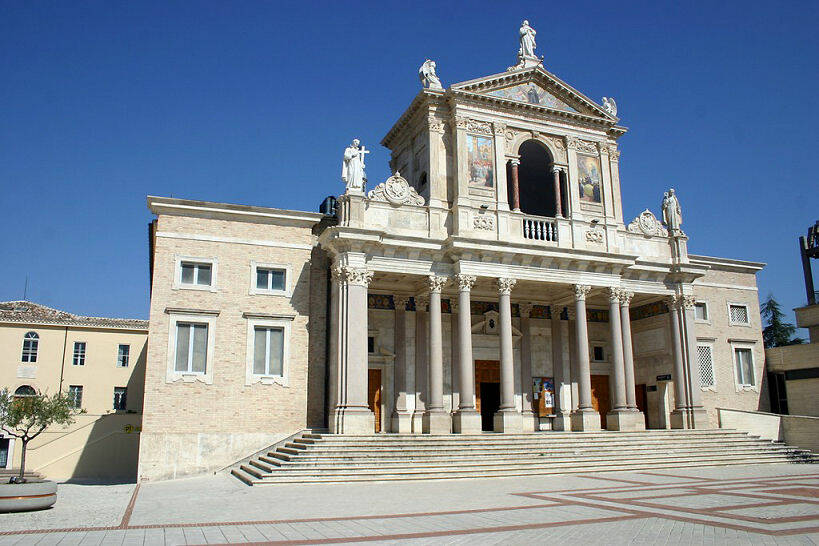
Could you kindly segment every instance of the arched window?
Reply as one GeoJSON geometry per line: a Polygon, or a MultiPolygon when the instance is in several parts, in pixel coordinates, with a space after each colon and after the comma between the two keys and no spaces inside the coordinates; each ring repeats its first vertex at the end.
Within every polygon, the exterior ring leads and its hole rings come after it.
{"type": "MultiPolygon", "coordinates": [[[[528,140],[519,147],[520,163],[518,168],[519,190],[519,201],[521,211],[527,214],[548,217],[555,217],[557,210],[554,179],[552,168],[554,164],[553,158],[547,148],[541,143],[535,140],[528,140]]],[[[512,202],[512,189],[510,183],[509,188],[510,207],[512,202]]]]}
{"type": "Polygon", "coordinates": [[[37,361],[38,346],[39,342],[39,337],[36,332],[30,331],[25,334],[24,336],[22,352],[22,362],[31,362],[33,363],[37,361]]]}
{"type": "Polygon", "coordinates": [[[15,397],[22,396],[29,396],[36,395],[36,392],[34,388],[28,385],[22,385],[15,390],[14,395],[15,397]]]}

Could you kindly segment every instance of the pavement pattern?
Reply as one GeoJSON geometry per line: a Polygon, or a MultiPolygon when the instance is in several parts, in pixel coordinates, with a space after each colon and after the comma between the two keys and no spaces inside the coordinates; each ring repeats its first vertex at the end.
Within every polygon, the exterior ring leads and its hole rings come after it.
{"type": "Polygon", "coordinates": [[[60,484],[58,503],[48,511],[0,515],[0,545],[59,544],[105,545],[258,544],[534,544],[557,541],[600,544],[819,544],[819,469],[814,465],[778,464],[673,469],[654,472],[617,472],[507,478],[298,485],[290,484],[249,487],[226,475],[154,483],[110,485],[60,484]]]}

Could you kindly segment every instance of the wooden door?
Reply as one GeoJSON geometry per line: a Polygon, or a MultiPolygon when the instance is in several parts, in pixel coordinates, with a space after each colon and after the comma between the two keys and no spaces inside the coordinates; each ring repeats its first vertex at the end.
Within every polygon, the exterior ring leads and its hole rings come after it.
{"type": "Polygon", "coordinates": [[[496,360],[475,360],[475,378],[476,410],[481,414],[482,420],[482,430],[491,431],[494,429],[494,413],[500,408],[500,362],[496,360]]]}
{"type": "Polygon", "coordinates": [[[371,411],[373,411],[375,418],[375,433],[382,432],[382,378],[381,369],[368,369],[368,405],[371,411]]]}
{"type": "Polygon", "coordinates": [[[606,429],[606,414],[611,409],[610,402],[609,379],[609,375],[591,375],[591,384],[592,406],[600,415],[602,428],[606,429]]]}
{"type": "Polygon", "coordinates": [[[480,387],[481,383],[495,383],[500,384],[500,362],[496,360],[475,360],[475,376],[476,408],[480,413],[481,407],[481,392],[480,387]]]}
{"type": "Polygon", "coordinates": [[[636,385],[635,396],[636,405],[639,411],[643,412],[645,423],[645,427],[648,428],[647,396],[647,387],[644,383],[639,385],[636,385]]]}

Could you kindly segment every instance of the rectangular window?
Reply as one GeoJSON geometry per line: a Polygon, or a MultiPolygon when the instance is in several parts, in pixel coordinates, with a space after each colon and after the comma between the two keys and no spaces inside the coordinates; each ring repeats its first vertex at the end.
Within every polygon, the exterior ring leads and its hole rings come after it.
{"type": "Polygon", "coordinates": [[[181,264],[181,284],[185,285],[204,286],[211,286],[212,274],[212,265],[208,263],[189,262],[183,261],[181,264]]]}
{"type": "Polygon", "coordinates": [[[284,291],[286,284],[286,273],[285,269],[273,268],[268,268],[256,267],[256,289],[264,291],[284,291]]]}
{"type": "Polygon", "coordinates": [[[254,350],[253,375],[278,376],[284,375],[283,374],[284,329],[277,327],[256,326],[254,329],[254,350]]]}
{"type": "Polygon", "coordinates": [[[126,405],[127,387],[114,387],[113,406],[113,410],[126,410],[126,405]]]}
{"type": "Polygon", "coordinates": [[[75,408],[81,408],[82,404],[83,386],[73,385],[69,385],[68,397],[72,406],[75,408]]]}
{"type": "Polygon", "coordinates": [[[749,348],[734,348],[735,358],[737,382],[741,386],[755,386],[752,350],[749,348]]]}
{"type": "Polygon", "coordinates": [[[594,346],[593,349],[593,360],[596,361],[603,361],[605,357],[604,350],[605,349],[601,346],[594,346]]]}
{"type": "Polygon", "coordinates": [[[744,305],[735,305],[731,304],[729,307],[729,316],[731,324],[748,324],[749,320],[748,307],[744,305]]]}
{"type": "Polygon", "coordinates": [[[74,342],[73,357],[73,366],[84,366],[85,362],[86,350],[86,342],[74,342]]]}
{"type": "Polygon", "coordinates": [[[700,387],[714,387],[713,349],[711,345],[697,345],[697,355],[699,367],[699,371],[700,387]]]}
{"type": "Polygon", "coordinates": [[[709,316],[707,304],[706,302],[696,302],[694,307],[695,313],[695,319],[699,321],[703,321],[704,322],[709,320],[709,316]]]}
{"type": "Polygon", "coordinates": [[[374,336],[368,336],[368,353],[373,354],[375,351],[375,340],[374,336]]]}
{"type": "Polygon", "coordinates": [[[206,367],[208,335],[208,324],[178,322],[176,333],[175,364],[175,371],[183,373],[193,373],[204,374],[206,371],[206,367]]]}
{"type": "Polygon", "coordinates": [[[128,367],[129,361],[130,345],[126,344],[118,344],[117,367],[128,367]]]}
{"type": "Polygon", "coordinates": [[[37,361],[38,343],[38,337],[36,333],[30,332],[24,338],[21,361],[24,362],[29,362],[33,363],[37,361]]]}

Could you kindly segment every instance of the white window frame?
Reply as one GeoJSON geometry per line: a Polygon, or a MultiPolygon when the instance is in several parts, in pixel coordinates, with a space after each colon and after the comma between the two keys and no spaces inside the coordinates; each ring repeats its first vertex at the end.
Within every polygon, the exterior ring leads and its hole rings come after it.
{"type": "Polygon", "coordinates": [[[21,349],[21,357],[20,361],[23,363],[32,364],[37,364],[37,360],[39,355],[39,347],[40,337],[38,332],[34,331],[27,331],[23,337],[23,343],[21,349]],[[33,346],[28,352],[28,359],[23,359],[26,354],[26,341],[30,341],[33,346]],[[34,334],[35,337],[29,338],[28,334],[34,334]]]}
{"type": "Polygon", "coordinates": [[[115,367],[120,368],[128,368],[130,365],[130,349],[131,345],[127,343],[119,343],[117,346],[117,353],[116,358],[115,367]],[[125,359],[125,363],[123,366],[120,362],[120,347],[128,347],[128,352],[125,359]]]}
{"type": "Polygon", "coordinates": [[[72,366],[84,367],[87,359],[87,353],[88,345],[86,341],[74,340],[72,348],[72,366]],[[82,359],[82,363],[77,365],[77,344],[83,344],[82,359]]]}
{"type": "Polygon", "coordinates": [[[119,387],[115,386],[113,391],[112,408],[113,411],[127,411],[127,387],[119,387]],[[125,407],[121,408],[117,408],[115,404],[116,399],[117,389],[124,389],[125,403],[125,407]]]}
{"type": "Polygon", "coordinates": [[[67,394],[72,403],[72,407],[79,409],[82,409],[82,405],[84,396],[84,385],[69,385],[68,388],[67,394]],[[80,394],[80,404],[76,406],[76,398],[72,392],[72,387],[78,387],[80,394]]]}
{"type": "MultiPolygon", "coordinates": [[[[715,359],[716,358],[715,354],[714,339],[697,339],[696,344],[697,348],[700,346],[706,346],[710,348],[711,354],[711,370],[713,383],[709,386],[705,386],[700,383],[700,387],[702,391],[709,391],[716,392],[717,390],[716,386],[717,382],[715,359]]],[[[697,376],[699,379],[699,362],[697,359],[697,370],[698,374],[697,376]]],[[[698,360],[699,355],[697,355],[698,360]]]]}
{"type": "Polygon", "coordinates": [[[291,297],[293,284],[292,275],[292,266],[289,264],[273,263],[250,261],[250,283],[249,294],[254,295],[270,295],[291,297]],[[285,271],[285,286],[284,290],[272,289],[272,290],[256,288],[256,274],[258,268],[265,269],[279,269],[285,271]]]}
{"type": "Polygon", "coordinates": [[[747,342],[731,342],[731,358],[735,387],[737,392],[743,392],[748,391],[759,392],[758,386],[760,381],[756,369],[756,357],[754,353],[755,344],[747,342]],[[751,356],[751,372],[754,377],[754,385],[741,384],[738,373],[736,349],[749,349],[751,356]]]}
{"type": "Polygon", "coordinates": [[[245,385],[249,386],[256,383],[267,385],[277,384],[289,388],[289,349],[292,318],[286,317],[256,317],[248,316],[247,322],[246,365],[246,378],[245,385]],[[282,375],[275,375],[257,374],[253,373],[255,331],[256,327],[283,328],[283,350],[282,375]]]}
{"type": "Polygon", "coordinates": [[[704,300],[696,300],[695,305],[699,305],[701,304],[705,306],[706,319],[702,319],[696,318],[696,309],[694,309],[695,318],[695,322],[705,324],[711,324],[711,309],[708,301],[704,300]]]}
{"type": "Polygon", "coordinates": [[[170,312],[169,327],[169,337],[167,353],[166,383],[173,383],[181,380],[186,383],[198,381],[207,384],[213,384],[214,345],[216,316],[212,314],[182,313],[170,312]],[[177,323],[189,323],[204,324],[208,325],[207,353],[204,373],[196,372],[184,372],[176,371],[175,366],[177,323]]]}
{"type": "Polygon", "coordinates": [[[749,327],[751,324],[751,320],[750,307],[747,303],[735,302],[727,302],[726,310],[728,315],[729,323],[732,326],[740,326],[749,327]],[[736,322],[732,320],[731,313],[731,306],[744,307],[746,310],[746,316],[748,320],[747,322],[736,322]]]}
{"type": "Polygon", "coordinates": [[[177,255],[175,258],[175,267],[173,289],[180,290],[193,290],[217,292],[218,270],[218,259],[215,257],[206,257],[184,256],[177,255]],[[182,283],[182,262],[207,265],[211,265],[211,285],[186,284],[182,283]]]}

